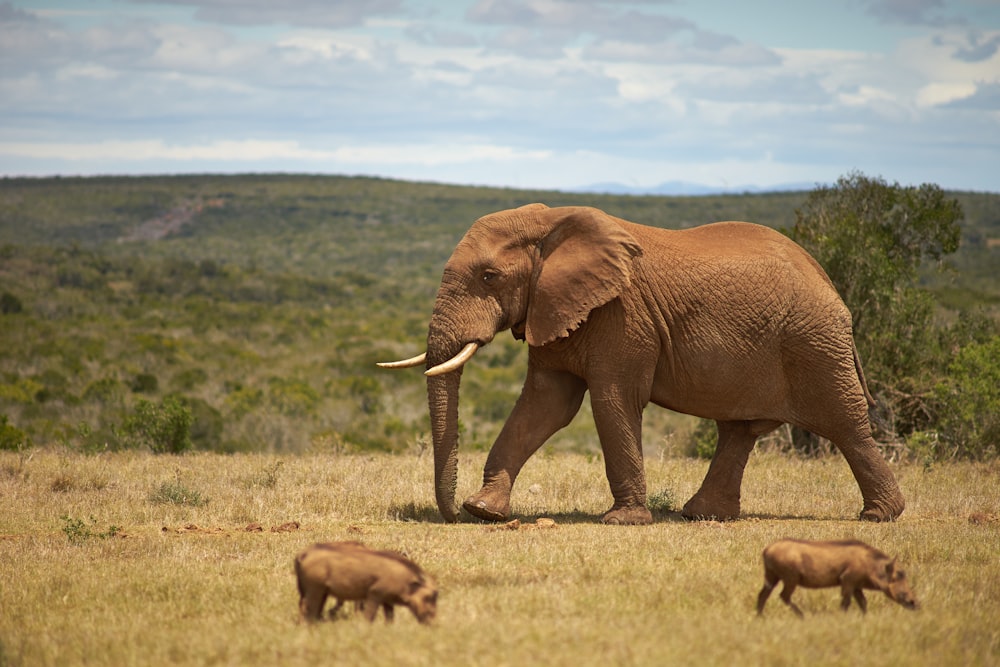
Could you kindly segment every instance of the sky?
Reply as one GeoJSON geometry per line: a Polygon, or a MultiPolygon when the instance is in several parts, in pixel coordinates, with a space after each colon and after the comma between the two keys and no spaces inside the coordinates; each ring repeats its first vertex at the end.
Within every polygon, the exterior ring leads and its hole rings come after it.
{"type": "Polygon", "coordinates": [[[571,190],[606,182],[644,189],[675,180],[734,190],[831,183],[853,171],[909,186],[932,182],[948,189],[1000,192],[1000,0],[280,0],[0,0],[0,176],[277,172],[365,175],[449,183],[571,190]]]}

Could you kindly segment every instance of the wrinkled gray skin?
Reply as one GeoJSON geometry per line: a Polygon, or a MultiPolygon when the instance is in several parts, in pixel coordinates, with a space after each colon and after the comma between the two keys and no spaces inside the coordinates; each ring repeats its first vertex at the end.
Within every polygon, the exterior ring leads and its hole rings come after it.
{"type": "Polygon", "coordinates": [[[386,622],[393,622],[395,604],[408,606],[420,623],[429,623],[436,614],[438,592],[434,580],[412,561],[395,552],[370,550],[358,542],[316,543],[302,552],[294,559],[299,597],[300,620],[312,621],[321,620],[324,606],[328,597],[336,598],[337,602],[334,612],[346,601],[358,601],[366,619],[373,622],[379,608],[383,609],[386,622]]]}
{"type": "Polygon", "coordinates": [[[860,541],[810,541],[783,539],[768,546],[763,553],[765,583],[758,596],[757,613],[761,614],[768,598],[778,582],[784,582],[780,597],[800,618],[804,614],[790,599],[797,586],[811,588],[840,587],[842,595],[841,608],[846,611],[854,597],[863,614],[867,612],[867,602],[862,589],[882,591],[892,600],[909,609],[917,609],[917,603],[906,578],[905,572],[896,566],[896,559],[860,541]]]}
{"type": "MultiPolygon", "coordinates": [[[[462,505],[474,517],[497,521],[509,518],[511,488],[523,464],[549,437],[572,420],[588,390],[614,502],[603,518],[604,523],[637,524],[650,523],[642,458],[641,417],[647,403],[717,421],[719,436],[717,450],[701,487],[682,509],[687,518],[734,519],[740,514],[740,491],[744,468],[757,437],[787,422],[830,439],[844,454],[863,495],[862,520],[893,520],[904,510],[904,502],[895,479],[872,438],[868,418],[869,396],[853,342],[851,316],[823,270],[802,248],[776,231],[750,223],[724,222],[678,231],[641,226],[586,207],[551,208],[536,204],[486,215],[472,225],[446,264],[429,326],[426,359],[428,369],[448,360],[468,343],[486,344],[507,328],[529,344],[528,370],[521,395],[489,454],[482,487],[462,505]]],[[[428,379],[437,505],[446,520],[455,522],[460,368],[428,379]]]]}

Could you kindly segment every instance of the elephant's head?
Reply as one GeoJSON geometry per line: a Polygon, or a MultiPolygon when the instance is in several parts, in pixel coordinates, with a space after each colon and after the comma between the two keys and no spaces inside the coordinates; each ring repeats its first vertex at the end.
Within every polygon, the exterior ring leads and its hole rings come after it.
{"type": "Polygon", "coordinates": [[[619,296],[632,279],[632,259],[642,253],[638,244],[618,220],[598,210],[584,207],[549,208],[541,204],[534,204],[491,214],[477,220],[459,243],[445,266],[429,327],[426,354],[408,360],[380,365],[393,368],[427,364],[428,396],[434,449],[436,498],[439,509],[447,521],[457,521],[458,511],[456,504],[459,387],[463,365],[477,349],[489,343],[498,332],[508,329],[531,346],[542,346],[573,332],[586,320],[590,312],[619,296]]]}

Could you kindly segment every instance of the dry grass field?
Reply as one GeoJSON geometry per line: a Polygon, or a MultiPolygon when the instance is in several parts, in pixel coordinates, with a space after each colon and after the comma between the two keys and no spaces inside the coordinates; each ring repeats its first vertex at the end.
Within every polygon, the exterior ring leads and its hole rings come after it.
{"type": "MultiPolygon", "coordinates": [[[[899,522],[875,526],[854,520],[862,500],[842,457],[807,460],[755,452],[746,471],[743,519],[731,523],[683,522],[674,511],[696,490],[708,463],[679,457],[646,460],[650,493],[658,509],[654,526],[616,527],[596,523],[611,501],[601,460],[581,455],[542,452],[528,463],[515,490],[514,511],[522,526],[517,530],[474,523],[443,525],[434,510],[430,460],[413,456],[315,454],[296,456],[194,454],[176,457],[127,452],[88,456],[39,449],[28,454],[0,453],[0,665],[512,665],[997,665],[1000,657],[1000,463],[895,467],[909,506],[899,522]],[[424,627],[402,608],[391,626],[348,615],[311,626],[297,624],[297,600],[291,559],[310,542],[355,538],[375,547],[403,550],[437,578],[441,591],[438,619],[424,627]],[[868,614],[840,611],[838,590],[797,591],[795,599],[807,616],[801,621],[774,596],[759,619],[753,607],[762,582],[761,549],[781,536],[862,539],[899,558],[923,607],[913,613],[872,592],[868,614]],[[555,519],[556,528],[532,528],[539,517],[555,519]]],[[[459,497],[476,490],[485,454],[461,454],[459,497]]]]}

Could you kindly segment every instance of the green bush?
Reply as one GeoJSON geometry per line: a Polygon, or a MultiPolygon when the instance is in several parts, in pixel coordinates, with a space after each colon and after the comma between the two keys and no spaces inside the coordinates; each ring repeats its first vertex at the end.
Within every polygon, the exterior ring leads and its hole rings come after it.
{"type": "Polygon", "coordinates": [[[157,376],[147,373],[139,373],[133,377],[130,386],[131,391],[135,393],[153,393],[157,391],[159,383],[157,376]]]}
{"type": "Polygon", "coordinates": [[[190,449],[192,445],[190,434],[193,420],[192,413],[181,398],[174,396],[166,396],[159,405],[143,399],[136,403],[133,414],[126,419],[123,428],[123,434],[129,443],[139,446],[147,446],[155,453],[181,453],[190,449]]]}
{"type": "Polygon", "coordinates": [[[692,435],[693,451],[694,455],[703,459],[713,459],[716,450],[718,439],[718,427],[715,421],[707,419],[703,419],[698,422],[692,435]]]}
{"type": "Polygon", "coordinates": [[[351,396],[356,399],[361,410],[366,415],[374,415],[382,411],[381,396],[381,386],[378,380],[370,376],[355,376],[349,379],[349,389],[351,396]]]}
{"type": "Polygon", "coordinates": [[[15,295],[5,291],[0,297],[0,314],[6,315],[11,314],[20,314],[23,310],[23,302],[15,295]]]}
{"type": "Polygon", "coordinates": [[[962,458],[983,459],[996,456],[1000,447],[1000,334],[985,343],[973,343],[961,348],[949,366],[947,376],[934,387],[934,395],[941,405],[939,430],[942,438],[951,445],[953,455],[962,458]]]}
{"type": "Polygon", "coordinates": [[[486,420],[503,423],[511,412],[518,398],[518,393],[507,391],[500,387],[491,387],[477,391],[474,400],[473,412],[476,416],[486,420]]]}
{"type": "Polygon", "coordinates": [[[7,415],[0,415],[0,450],[11,451],[21,451],[31,445],[25,432],[9,423],[7,415]]]}
{"type": "Polygon", "coordinates": [[[229,392],[225,398],[225,405],[235,418],[243,417],[258,408],[261,404],[263,400],[263,391],[257,388],[251,387],[247,387],[237,384],[230,388],[229,392]]]}
{"type": "Polygon", "coordinates": [[[308,384],[302,381],[283,378],[272,378],[269,382],[269,399],[273,406],[281,413],[288,416],[305,416],[314,412],[320,398],[319,394],[308,384]]]}
{"type": "Polygon", "coordinates": [[[129,443],[121,442],[121,435],[113,425],[100,425],[95,429],[89,422],[81,421],[74,425],[64,425],[57,434],[56,441],[69,449],[84,454],[98,454],[105,451],[129,446],[129,443]]]}
{"type": "Polygon", "coordinates": [[[106,404],[116,404],[122,402],[125,392],[125,388],[121,382],[115,378],[111,377],[106,377],[90,383],[85,389],[82,396],[85,401],[106,404]]]}
{"type": "Polygon", "coordinates": [[[190,390],[202,385],[208,380],[208,374],[204,369],[197,367],[186,369],[176,374],[173,379],[173,385],[179,390],[190,390]]]}
{"type": "Polygon", "coordinates": [[[190,431],[190,436],[193,446],[198,449],[211,450],[217,449],[222,438],[225,426],[224,419],[219,411],[202,399],[194,397],[183,397],[181,400],[191,413],[192,421],[190,431]]]}
{"type": "Polygon", "coordinates": [[[853,315],[856,343],[869,375],[875,382],[891,386],[900,378],[917,374],[926,362],[932,333],[933,301],[918,287],[919,267],[926,262],[937,262],[958,249],[963,211],[959,203],[933,184],[905,187],[855,172],[839,179],[835,187],[821,187],[811,192],[804,206],[796,210],[796,222],[789,235],[810,252],[824,268],[853,315]]]}
{"type": "Polygon", "coordinates": [[[46,396],[44,385],[34,380],[27,378],[18,378],[14,383],[0,384],[0,400],[28,405],[38,400],[44,400],[46,396]]]}

